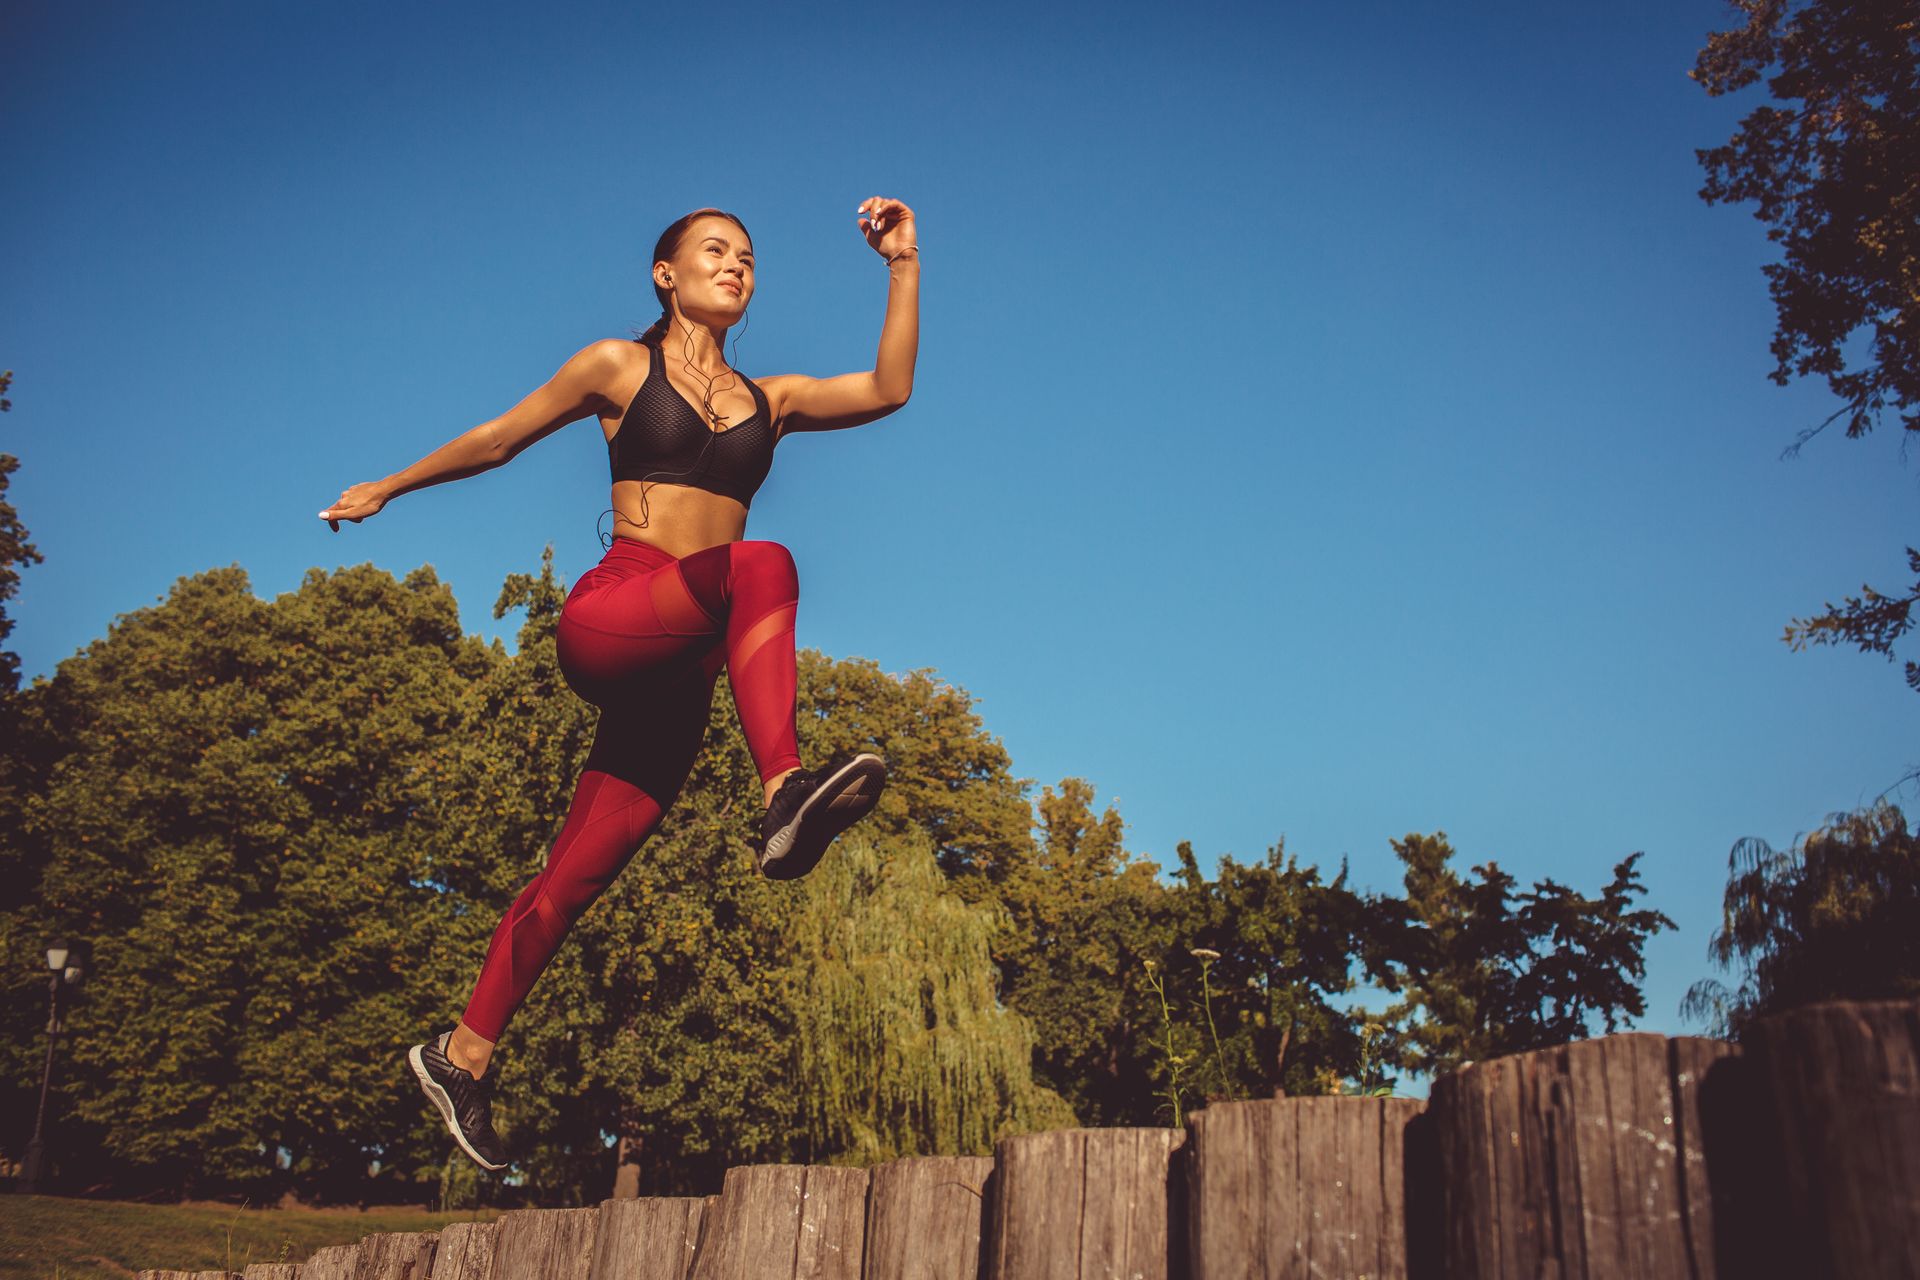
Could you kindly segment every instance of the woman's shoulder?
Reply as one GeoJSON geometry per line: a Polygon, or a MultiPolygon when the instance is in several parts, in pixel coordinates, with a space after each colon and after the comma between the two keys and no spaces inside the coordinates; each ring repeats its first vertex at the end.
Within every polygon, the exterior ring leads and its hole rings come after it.
{"type": "Polygon", "coordinates": [[[649,357],[649,345],[638,335],[628,337],[614,337],[604,338],[590,344],[587,349],[602,358],[616,363],[646,362],[649,357]]]}
{"type": "Polygon", "coordinates": [[[601,379],[615,383],[625,382],[637,369],[643,377],[650,366],[649,349],[636,338],[616,338],[610,337],[591,342],[577,353],[574,359],[592,368],[601,379]]]}

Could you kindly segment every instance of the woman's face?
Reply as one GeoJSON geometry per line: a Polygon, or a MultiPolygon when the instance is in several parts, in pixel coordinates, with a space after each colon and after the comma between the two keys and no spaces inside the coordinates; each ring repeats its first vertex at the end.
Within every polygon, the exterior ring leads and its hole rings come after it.
{"type": "Polygon", "coordinates": [[[724,217],[705,216],[690,224],[673,259],[663,267],[656,265],[656,280],[664,269],[671,272],[672,286],[683,314],[693,319],[731,325],[742,315],[754,290],[754,259],[751,246],[741,228],[724,217]]]}

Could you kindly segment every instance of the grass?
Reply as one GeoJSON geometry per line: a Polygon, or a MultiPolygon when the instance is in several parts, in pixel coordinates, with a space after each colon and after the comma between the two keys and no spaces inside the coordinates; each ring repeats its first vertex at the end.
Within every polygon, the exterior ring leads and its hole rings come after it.
{"type": "Polygon", "coordinates": [[[145,1268],[241,1270],[253,1262],[303,1262],[320,1246],[353,1243],[373,1232],[434,1231],[451,1222],[493,1219],[499,1209],[436,1214],[414,1209],[250,1209],[208,1204],[166,1205],[17,1195],[0,1196],[0,1278],[7,1280],[122,1280],[145,1268]]]}

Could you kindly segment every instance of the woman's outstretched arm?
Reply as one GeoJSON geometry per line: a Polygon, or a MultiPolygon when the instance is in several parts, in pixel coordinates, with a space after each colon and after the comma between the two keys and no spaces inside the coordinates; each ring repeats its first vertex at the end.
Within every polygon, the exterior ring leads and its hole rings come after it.
{"type": "Polygon", "coordinates": [[[883,417],[904,405],[911,395],[918,340],[919,261],[913,212],[898,199],[872,197],[858,208],[867,221],[860,228],[870,244],[887,263],[890,280],[886,313],[873,370],[820,379],[799,375],[783,375],[761,380],[780,422],[781,433],[838,429],[855,426],[883,417]]]}
{"type": "Polygon", "coordinates": [[[569,359],[547,382],[500,416],[475,426],[418,461],[382,480],[356,484],[343,491],[338,501],[318,514],[336,532],[342,519],[357,522],[377,513],[392,498],[430,485],[474,475],[506,463],[526,447],[563,426],[597,411],[607,400],[606,390],[616,379],[631,343],[611,338],[588,345],[569,359]]]}

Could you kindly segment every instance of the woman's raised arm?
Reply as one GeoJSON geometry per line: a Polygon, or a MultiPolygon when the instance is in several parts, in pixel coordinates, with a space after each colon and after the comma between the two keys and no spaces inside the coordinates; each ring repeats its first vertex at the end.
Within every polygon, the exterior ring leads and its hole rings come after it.
{"type": "Polygon", "coordinates": [[[888,302],[873,370],[818,379],[802,375],[780,375],[760,380],[779,421],[781,433],[841,429],[883,418],[905,404],[911,395],[918,340],[919,266],[916,229],[912,211],[898,199],[872,197],[858,207],[866,222],[859,227],[873,249],[887,262],[889,277],[888,302]]]}
{"type": "Polygon", "coordinates": [[[380,481],[358,483],[344,490],[337,502],[317,513],[337,533],[340,520],[358,522],[379,512],[393,497],[431,485],[472,475],[503,465],[534,442],[572,422],[589,415],[608,402],[607,388],[614,384],[633,345],[622,339],[607,339],[593,343],[576,353],[545,383],[506,412],[467,431],[406,468],[380,481]]]}

